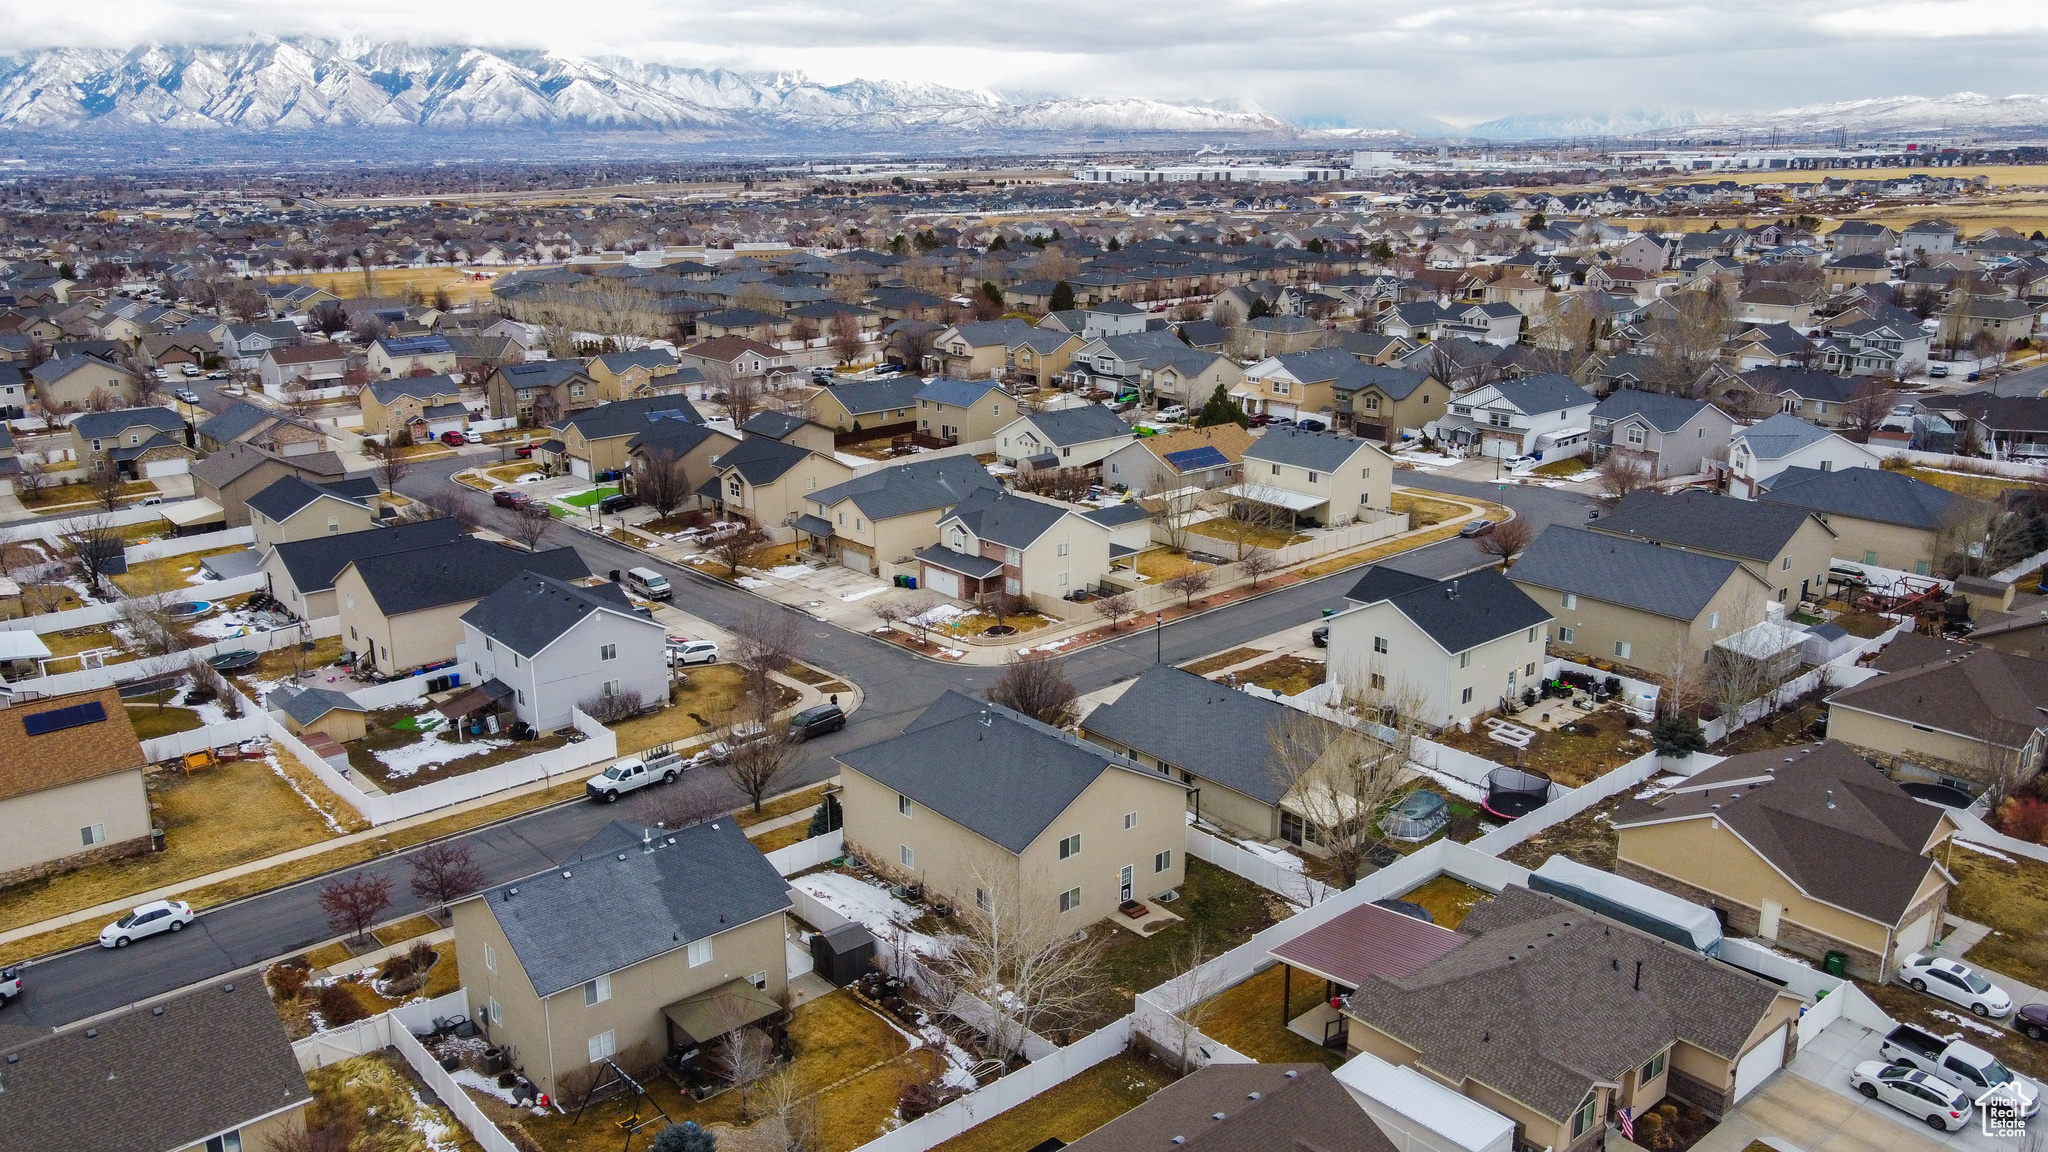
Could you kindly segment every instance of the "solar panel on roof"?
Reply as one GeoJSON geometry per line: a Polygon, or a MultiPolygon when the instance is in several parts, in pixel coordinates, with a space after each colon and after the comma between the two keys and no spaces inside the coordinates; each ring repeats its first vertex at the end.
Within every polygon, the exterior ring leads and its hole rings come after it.
{"type": "Polygon", "coordinates": [[[103,704],[97,700],[80,704],[23,716],[23,724],[27,735],[41,735],[103,721],[107,719],[103,704]]]}
{"type": "Polygon", "coordinates": [[[1213,446],[1204,445],[1199,447],[1168,453],[1164,460],[1171,466],[1183,472],[1227,465],[1229,461],[1221,451],[1213,446]]]}

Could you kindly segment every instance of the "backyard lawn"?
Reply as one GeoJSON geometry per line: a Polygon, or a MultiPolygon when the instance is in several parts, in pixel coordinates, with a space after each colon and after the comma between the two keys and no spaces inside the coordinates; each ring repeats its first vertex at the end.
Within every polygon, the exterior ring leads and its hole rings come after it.
{"type": "Polygon", "coordinates": [[[202,727],[202,719],[196,711],[188,708],[150,704],[137,705],[132,703],[127,706],[129,718],[138,739],[148,740],[181,732],[195,730],[202,727]]]}
{"type": "Polygon", "coordinates": [[[192,599],[205,599],[205,581],[195,584],[192,579],[199,573],[205,558],[245,550],[244,546],[239,545],[134,563],[124,573],[112,576],[113,582],[131,596],[147,596],[190,593],[192,599]]]}
{"type": "Polygon", "coordinates": [[[1099,1011],[1098,1025],[1127,1011],[1134,995],[1172,980],[1192,959],[1198,941],[1201,961],[1223,953],[1276,922],[1287,909],[1281,898],[1244,878],[1198,859],[1188,858],[1179,901],[1163,906],[1184,920],[1145,939],[1105,921],[1090,930],[1091,937],[1104,942],[1103,972],[1110,989],[1099,1011]]]}
{"type": "Polygon", "coordinates": [[[1215,566],[1192,560],[1184,554],[1174,552],[1165,548],[1154,548],[1137,555],[1134,564],[1136,573],[1155,583],[1160,583],[1186,572],[1194,570],[1212,570],[1215,566]]]}
{"type": "Polygon", "coordinates": [[[1213,996],[1196,1009],[1191,1020],[1203,1034],[1261,1063],[1323,1063],[1333,1068],[1343,1063],[1344,1053],[1324,1048],[1288,1030],[1282,1017],[1282,992],[1287,994],[1286,1018],[1291,1020],[1323,1003],[1324,985],[1321,980],[1297,970],[1290,981],[1283,965],[1276,964],[1213,996]]]}
{"type": "Polygon", "coordinates": [[[1136,1107],[1169,1082],[1172,1077],[1156,1063],[1126,1055],[1111,1058],[1034,1097],[1020,1105],[937,1146],[933,1152],[1029,1152],[1051,1137],[1069,1144],[1136,1107]]]}
{"type": "Polygon", "coordinates": [[[1277,690],[1288,696],[1297,695],[1323,683],[1326,675],[1326,664],[1322,661],[1294,655],[1276,657],[1234,673],[1240,682],[1245,682],[1270,690],[1277,690]]]}
{"type": "Polygon", "coordinates": [[[1965,959],[2038,987],[2048,986],[2048,864],[2019,856],[2006,860],[1958,846],[1947,852],[1947,865],[1958,882],[1950,901],[1951,914],[1992,927],[1993,933],[1970,950],[1965,959]]]}
{"type": "Polygon", "coordinates": [[[1614,869],[1618,850],[1618,837],[1610,822],[1619,801],[1609,801],[1595,806],[1567,820],[1536,833],[1502,853],[1502,860],[1532,869],[1539,866],[1552,855],[1563,855],[1577,862],[1606,871],[1614,869]]]}
{"type": "Polygon", "coordinates": [[[1492,893],[1448,875],[1440,875],[1424,884],[1400,895],[1400,899],[1419,905],[1431,913],[1435,923],[1445,928],[1456,929],[1473,907],[1491,898],[1492,893]]]}
{"type": "Polygon", "coordinates": [[[1438,739],[1444,744],[1497,763],[1514,765],[1542,772],[1564,788],[1577,788],[1642,755],[1651,747],[1647,740],[1631,735],[1631,729],[1643,724],[1623,709],[1611,706],[1590,714],[1581,714],[1570,702],[1540,700],[1525,715],[1580,716],[1577,720],[1554,731],[1538,731],[1517,764],[1517,749],[1490,739],[1483,723],[1476,720],[1470,733],[1448,728],[1438,739]]]}
{"type": "Polygon", "coordinates": [[[1240,542],[1245,546],[1272,550],[1307,541],[1311,537],[1301,533],[1292,533],[1260,525],[1241,523],[1226,517],[1219,517],[1188,524],[1186,530],[1191,533],[1229,545],[1233,555],[1240,542]]]}
{"type": "Polygon", "coordinates": [[[457,740],[451,723],[427,709],[406,708],[373,711],[366,716],[366,736],[345,744],[351,768],[369,778],[386,792],[400,791],[468,773],[566,745],[567,738],[548,733],[535,740],[515,741],[506,736],[468,736],[457,740]]]}

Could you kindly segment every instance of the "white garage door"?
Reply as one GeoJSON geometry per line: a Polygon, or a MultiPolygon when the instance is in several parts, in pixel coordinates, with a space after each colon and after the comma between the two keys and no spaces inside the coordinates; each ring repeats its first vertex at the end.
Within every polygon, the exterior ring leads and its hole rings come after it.
{"type": "Polygon", "coordinates": [[[858,549],[842,546],[840,561],[842,566],[864,574],[872,574],[872,567],[869,554],[858,549]]]}
{"type": "Polygon", "coordinates": [[[961,598],[962,589],[960,576],[958,574],[926,566],[924,570],[924,586],[942,595],[957,599],[961,598]]]}
{"type": "Polygon", "coordinates": [[[587,459],[571,457],[569,459],[571,472],[574,477],[589,480],[592,476],[590,463],[587,459]]]}
{"type": "Polygon", "coordinates": [[[1933,914],[1931,910],[1903,928],[1897,935],[1894,962],[1901,962],[1905,957],[1926,947],[1929,941],[1933,925],[1933,914]]]}
{"type": "Polygon", "coordinates": [[[184,457],[146,462],[144,466],[144,476],[148,478],[185,474],[189,472],[190,460],[184,457]]]}
{"type": "Polygon", "coordinates": [[[1782,1025],[1739,1060],[1735,1074],[1734,1101],[1738,1102],[1761,1084],[1782,1065],[1788,1025],[1782,1025]]]}

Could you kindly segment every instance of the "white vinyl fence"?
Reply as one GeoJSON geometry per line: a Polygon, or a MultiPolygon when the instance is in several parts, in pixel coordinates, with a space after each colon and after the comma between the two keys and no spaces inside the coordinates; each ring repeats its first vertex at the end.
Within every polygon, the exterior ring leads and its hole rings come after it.
{"type": "Polygon", "coordinates": [[[766,854],[766,859],[777,868],[778,874],[786,877],[830,861],[844,854],[842,832],[836,830],[823,836],[811,837],[766,854]]]}
{"type": "Polygon", "coordinates": [[[1771,713],[1784,705],[1820,688],[1844,688],[1863,682],[1877,673],[1858,665],[1858,660],[1890,643],[1901,631],[1910,629],[1910,621],[1901,621],[1879,636],[1865,640],[1835,659],[1784,682],[1768,693],[1751,701],[1736,711],[1732,729],[1726,717],[1720,717],[1701,725],[1709,743],[1718,743],[1732,730],[1737,730],[1771,713]]]}
{"type": "Polygon", "coordinates": [[[432,1056],[415,1037],[414,1030],[430,1031],[434,1017],[466,1013],[466,989],[460,989],[433,1000],[404,1005],[349,1026],[296,1041],[293,1046],[301,1068],[308,1071],[336,1062],[379,1051],[387,1047],[394,1048],[486,1152],[521,1152],[483,1113],[460,1085],[432,1056]]]}
{"type": "Polygon", "coordinates": [[[1203,860],[1249,880],[1297,904],[1317,904],[1331,897],[1337,890],[1309,877],[1298,867],[1289,867],[1271,857],[1228,842],[1191,824],[1186,828],[1185,851],[1188,857],[1203,860]]]}
{"type": "MultiPolygon", "coordinates": [[[[44,634],[106,624],[119,618],[119,603],[89,604],[73,609],[0,621],[0,630],[29,631],[44,634]]],[[[209,581],[189,586],[190,598],[194,600],[217,600],[265,587],[264,573],[254,572],[227,580],[209,581]]]]}
{"type": "Polygon", "coordinates": [[[1668,770],[1663,757],[1653,750],[1607,772],[1584,786],[1564,793],[1538,809],[1489,832],[1470,843],[1470,848],[1494,857],[1539,831],[1569,819],[1605,800],[1639,785],[1654,775],[1668,770]]]}
{"type": "MultiPolygon", "coordinates": [[[[124,557],[131,565],[165,557],[252,544],[254,540],[253,527],[244,526],[198,535],[174,537],[141,543],[124,549],[124,557]]],[[[191,586],[196,589],[206,587],[202,584],[191,586]]]]}
{"type": "MultiPolygon", "coordinates": [[[[1327,555],[1360,547],[1401,534],[1408,530],[1409,516],[1403,513],[1367,512],[1372,519],[1361,520],[1342,527],[1312,532],[1309,540],[1276,549],[1251,549],[1263,552],[1284,568],[1327,555]]],[[[1185,543],[1198,550],[1229,554],[1230,547],[1226,542],[1191,533],[1185,543]],[[1212,541],[1217,547],[1203,547],[1212,541]]]]}
{"type": "Polygon", "coordinates": [[[245,741],[269,737],[269,719],[258,709],[248,705],[240,718],[210,725],[197,729],[140,741],[147,763],[158,763],[178,759],[187,753],[239,744],[245,741]]]}

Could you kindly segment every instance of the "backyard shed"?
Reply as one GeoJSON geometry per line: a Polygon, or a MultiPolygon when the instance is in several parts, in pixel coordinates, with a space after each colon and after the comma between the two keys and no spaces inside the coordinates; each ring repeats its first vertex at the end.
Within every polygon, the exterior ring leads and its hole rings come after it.
{"type": "Polygon", "coordinates": [[[875,950],[875,941],[867,929],[858,924],[847,923],[812,935],[810,945],[814,971],[836,986],[846,986],[869,969],[875,950]]]}

